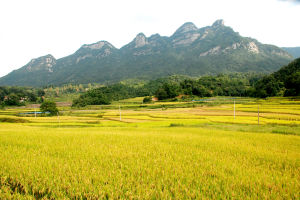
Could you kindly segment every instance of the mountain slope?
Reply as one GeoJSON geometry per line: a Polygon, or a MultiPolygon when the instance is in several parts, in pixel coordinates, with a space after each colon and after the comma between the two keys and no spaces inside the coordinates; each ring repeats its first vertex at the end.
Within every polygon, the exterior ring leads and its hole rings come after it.
{"type": "Polygon", "coordinates": [[[300,47],[282,47],[282,49],[283,49],[293,56],[295,58],[299,58],[300,56],[300,47]]]}
{"type": "Polygon", "coordinates": [[[157,34],[147,37],[142,33],[139,33],[130,43],[118,49],[106,41],[102,41],[88,45],[84,45],[72,55],[56,60],[50,55],[35,59],[34,63],[29,63],[23,67],[10,73],[0,79],[0,85],[20,85],[41,86],[51,84],[78,83],[101,82],[115,82],[130,78],[152,79],[173,74],[178,74],[194,76],[232,72],[247,72],[251,71],[268,72],[272,72],[291,61],[292,57],[285,51],[275,46],[261,44],[257,40],[240,36],[229,27],[225,26],[223,20],[218,20],[211,26],[204,27],[198,29],[193,23],[189,22],[184,24],[176,30],[174,34],[169,37],[161,36],[157,34]]]}
{"type": "Polygon", "coordinates": [[[287,65],[281,68],[277,71],[271,74],[265,76],[255,84],[255,89],[253,92],[253,96],[259,97],[263,97],[264,98],[270,96],[281,96],[283,92],[284,96],[299,96],[300,94],[300,58],[294,60],[287,65]]]}

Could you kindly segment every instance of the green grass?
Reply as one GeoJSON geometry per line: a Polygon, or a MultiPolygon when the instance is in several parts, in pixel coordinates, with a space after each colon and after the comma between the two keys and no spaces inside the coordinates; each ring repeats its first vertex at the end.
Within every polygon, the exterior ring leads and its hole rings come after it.
{"type": "MultiPolygon", "coordinates": [[[[261,124],[257,126],[257,117],[254,111],[257,106],[257,100],[241,102],[236,105],[236,119],[233,118],[232,105],[228,103],[212,106],[198,105],[194,107],[181,107],[182,102],[165,104],[176,106],[168,109],[153,109],[146,107],[137,110],[134,98],[123,102],[127,109],[123,110],[121,122],[117,103],[115,108],[103,109],[99,107],[83,110],[66,109],[59,117],[21,117],[17,115],[22,109],[10,109],[0,112],[0,119],[11,119],[16,121],[0,121],[0,199],[300,199],[300,131],[299,116],[294,112],[300,108],[295,102],[285,98],[280,100],[276,99],[259,100],[262,107],[269,108],[261,113],[261,124]],[[276,107],[280,108],[278,114],[276,107]],[[18,120],[24,120],[21,124],[18,120]]],[[[153,103],[157,106],[162,103],[153,103]]]]}

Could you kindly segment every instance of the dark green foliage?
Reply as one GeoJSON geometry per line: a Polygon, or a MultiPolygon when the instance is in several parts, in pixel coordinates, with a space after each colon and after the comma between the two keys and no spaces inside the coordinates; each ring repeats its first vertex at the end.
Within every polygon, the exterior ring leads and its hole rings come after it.
{"type": "Polygon", "coordinates": [[[98,90],[92,90],[82,95],[78,98],[74,100],[72,106],[81,107],[83,107],[87,105],[107,105],[111,103],[111,99],[108,99],[108,95],[107,97],[102,91],[98,90]]]}
{"type": "Polygon", "coordinates": [[[290,77],[292,75],[295,73],[300,71],[300,58],[296,59],[287,65],[281,68],[281,69],[274,73],[275,78],[282,82],[286,82],[290,77]]]}
{"type": "MultiPolygon", "coordinates": [[[[165,78],[160,78],[138,86],[133,87],[129,85],[120,84],[115,84],[90,90],[83,94],[78,98],[73,100],[73,106],[82,107],[89,105],[104,105],[109,104],[113,101],[140,96],[150,96],[154,94],[159,100],[174,99],[172,100],[178,100],[174,98],[181,94],[192,95],[200,97],[223,96],[247,96],[249,92],[248,91],[251,87],[252,81],[250,84],[250,80],[256,80],[262,75],[251,73],[244,74],[237,73],[233,74],[223,74],[216,76],[205,76],[198,79],[193,79],[182,76],[172,76],[165,78]]],[[[149,97],[144,98],[144,104],[145,102],[152,99],[149,97]]]]}
{"type": "Polygon", "coordinates": [[[157,96],[158,100],[161,100],[173,98],[179,95],[181,91],[180,85],[179,82],[171,81],[167,82],[166,82],[157,90],[156,94],[156,98],[157,96]]]}
{"type": "Polygon", "coordinates": [[[249,81],[253,79],[260,76],[260,74],[248,73],[244,74],[238,73],[233,74],[221,74],[217,76],[205,76],[198,79],[199,80],[193,79],[183,79],[179,84],[179,88],[177,82],[173,83],[166,84],[160,87],[157,91],[157,95],[158,99],[164,99],[173,98],[174,96],[169,95],[166,89],[166,85],[170,88],[169,84],[173,84],[174,91],[177,92],[173,94],[179,95],[177,94],[194,95],[200,97],[223,96],[247,96],[247,92],[251,86],[252,81],[249,81]]]}
{"type": "MultiPolygon", "coordinates": [[[[105,105],[109,104],[113,101],[115,101],[133,97],[141,96],[145,96],[145,92],[146,91],[141,88],[136,88],[128,86],[118,83],[119,84],[115,84],[90,90],[83,94],[78,98],[74,100],[72,106],[81,107],[83,107],[87,105],[105,105]]],[[[147,96],[150,93],[146,93],[147,96]]]]}
{"type": "Polygon", "coordinates": [[[159,88],[156,93],[156,98],[157,96],[158,100],[162,100],[170,98],[169,97],[167,93],[164,88],[159,88]]]}
{"type": "Polygon", "coordinates": [[[180,94],[180,89],[178,84],[173,82],[173,84],[171,81],[170,83],[166,83],[163,85],[163,89],[165,90],[168,97],[169,98],[173,98],[180,94]]]}
{"type": "Polygon", "coordinates": [[[194,87],[192,91],[192,94],[200,97],[210,97],[211,95],[208,89],[201,85],[197,86],[199,87],[194,87]]]}
{"type": "Polygon", "coordinates": [[[18,106],[23,105],[27,102],[36,102],[39,95],[38,94],[38,89],[26,87],[20,87],[14,86],[10,87],[6,86],[0,86],[0,105],[5,106],[5,105],[10,106],[18,106]]]}
{"type": "Polygon", "coordinates": [[[5,102],[5,104],[10,106],[11,105],[21,105],[20,99],[19,96],[18,96],[14,93],[12,93],[8,95],[4,102],[5,102]]]}
{"type": "Polygon", "coordinates": [[[255,87],[251,93],[250,96],[260,97],[264,98],[264,97],[281,95],[284,90],[284,96],[299,96],[300,94],[300,58],[298,58],[286,66],[283,67],[279,70],[270,75],[268,75],[264,77],[255,84],[255,87]]]}
{"type": "Polygon", "coordinates": [[[45,94],[44,90],[40,89],[38,89],[37,94],[39,97],[45,96],[45,94]]]}
{"type": "Polygon", "coordinates": [[[299,71],[295,73],[288,77],[290,78],[285,81],[285,86],[286,90],[284,94],[286,96],[300,96],[300,71],[299,71]]]}
{"type": "MultiPolygon", "coordinates": [[[[164,84],[176,84],[176,85],[185,80],[190,78],[191,77],[180,75],[173,75],[171,76],[160,78],[153,80],[149,81],[149,82],[144,84],[143,87],[140,88],[140,90],[144,91],[144,95],[141,96],[154,95],[156,94],[158,89],[163,87],[164,84]]],[[[179,86],[180,85],[176,86],[179,87],[179,86]]]]}
{"type": "Polygon", "coordinates": [[[57,106],[56,108],[56,103],[52,101],[45,101],[41,104],[40,108],[41,112],[49,112],[49,115],[57,115],[58,111],[57,106]]]}
{"type": "Polygon", "coordinates": [[[147,103],[145,104],[150,103],[152,102],[152,97],[148,96],[149,97],[145,97],[143,100],[143,103],[147,103]]]}
{"type": "Polygon", "coordinates": [[[254,96],[257,97],[264,98],[272,96],[278,96],[280,91],[282,88],[283,84],[277,80],[275,78],[273,75],[270,75],[263,77],[260,81],[259,80],[255,86],[255,92],[254,96]]]}

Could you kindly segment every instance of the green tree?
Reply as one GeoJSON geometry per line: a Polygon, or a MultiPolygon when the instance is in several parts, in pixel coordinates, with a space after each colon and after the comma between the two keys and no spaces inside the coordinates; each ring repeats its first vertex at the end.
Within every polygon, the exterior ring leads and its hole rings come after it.
{"type": "Polygon", "coordinates": [[[179,91],[180,89],[178,85],[173,83],[165,83],[163,86],[163,87],[166,92],[168,96],[168,98],[173,98],[177,96],[178,94],[179,96],[179,91]]]}
{"type": "Polygon", "coordinates": [[[146,97],[143,99],[143,103],[151,103],[152,102],[152,98],[149,96],[150,97],[146,97]]]}
{"type": "Polygon", "coordinates": [[[45,101],[41,104],[40,109],[43,112],[49,112],[51,116],[52,115],[56,115],[58,112],[58,110],[56,106],[56,103],[52,101],[45,101]]]}
{"type": "Polygon", "coordinates": [[[255,94],[256,97],[264,98],[270,96],[276,96],[278,95],[280,91],[283,86],[281,82],[280,82],[276,79],[275,79],[273,75],[270,75],[263,77],[261,80],[256,83],[255,88],[256,91],[255,94]]]}
{"type": "Polygon", "coordinates": [[[45,91],[41,89],[40,88],[37,92],[37,95],[40,97],[45,96],[45,91]]]}
{"type": "Polygon", "coordinates": [[[14,93],[11,93],[7,98],[5,101],[5,104],[8,105],[20,105],[20,100],[19,96],[14,93]]]}
{"type": "Polygon", "coordinates": [[[300,71],[297,72],[289,76],[287,80],[286,79],[285,84],[286,90],[284,95],[287,96],[299,96],[300,94],[300,71]]]}
{"type": "Polygon", "coordinates": [[[157,96],[158,100],[163,100],[168,98],[168,95],[166,91],[164,90],[166,89],[160,88],[159,88],[156,93],[156,98],[157,96]]]}
{"type": "Polygon", "coordinates": [[[210,97],[211,95],[208,90],[208,88],[207,90],[204,86],[200,85],[199,86],[195,86],[192,91],[193,94],[198,96],[201,97],[210,97]]]}

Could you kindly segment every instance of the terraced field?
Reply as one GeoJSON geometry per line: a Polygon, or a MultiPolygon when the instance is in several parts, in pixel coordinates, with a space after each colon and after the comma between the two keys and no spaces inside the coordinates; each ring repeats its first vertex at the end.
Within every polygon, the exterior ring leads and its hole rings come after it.
{"type": "Polygon", "coordinates": [[[46,117],[18,114],[35,110],[31,108],[12,108],[0,111],[0,199],[164,199],[300,199],[300,101],[296,99],[278,98],[262,100],[239,98],[232,99],[218,98],[195,102],[157,102],[153,104],[141,104],[142,98],[137,98],[114,103],[108,106],[93,106],[79,110],[65,106],[60,108],[60,116],[46,117]],[[259,125],[258,122],[258,104],[259,106],[259,125]],[[234,105],[235,100],[235,118],[234,115],[234,105]]]}

